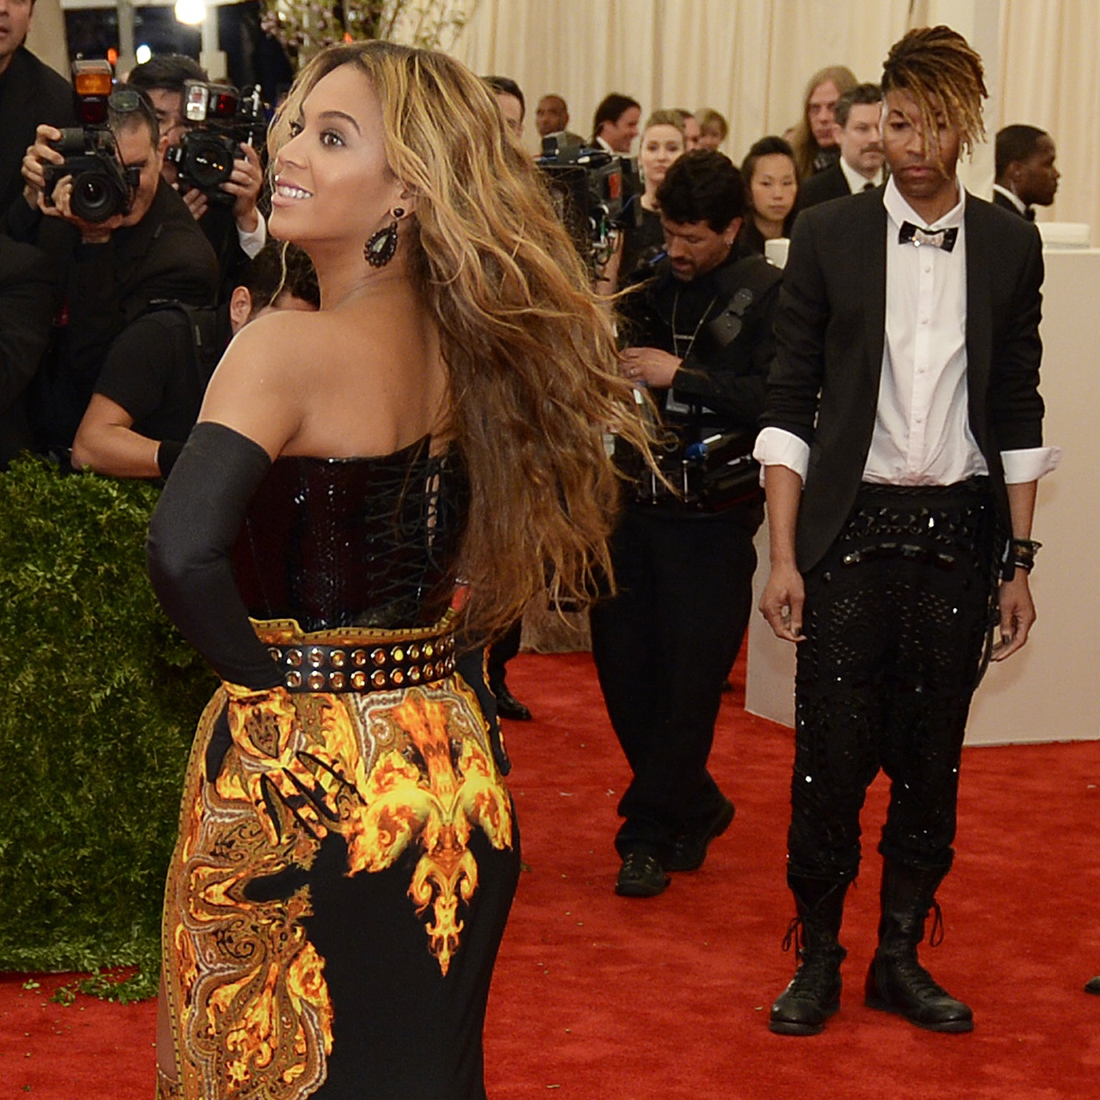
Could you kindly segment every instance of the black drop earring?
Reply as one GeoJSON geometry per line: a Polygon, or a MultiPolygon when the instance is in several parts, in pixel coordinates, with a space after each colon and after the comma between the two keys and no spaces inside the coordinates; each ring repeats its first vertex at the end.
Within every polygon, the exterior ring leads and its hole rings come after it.
{"type": "Polygon", "coordinates": [[[405,212],[403,208],[395,208],[392,212],[394,220],[391,224],[377,231],[369,238],[364,247],[364,256],[366,260],[372,267],[381,268],[388,264],[395,254],[398,242],[398,222],[405,212]]]}

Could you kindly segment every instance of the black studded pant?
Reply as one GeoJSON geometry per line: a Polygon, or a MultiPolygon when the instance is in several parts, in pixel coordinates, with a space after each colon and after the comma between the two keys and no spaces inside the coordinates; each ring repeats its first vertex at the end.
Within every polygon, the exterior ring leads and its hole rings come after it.
{"type": "Polygon", "coordinates": [[[847,882],[856,878],[860,857],[860,814],[867,788],[881,768],[891,780],[890,804],[879,850],[886,859],[910,866],[947,871],[952,862],[960,756],[965,726],[990,619],[995,535],[994,508],[985,478],[950,486],[917,488],[863,485],[845,527],[825,558],[806,575],[805,639],[798,647],[792,817],[788,840],[790,874],[847,882]]]}

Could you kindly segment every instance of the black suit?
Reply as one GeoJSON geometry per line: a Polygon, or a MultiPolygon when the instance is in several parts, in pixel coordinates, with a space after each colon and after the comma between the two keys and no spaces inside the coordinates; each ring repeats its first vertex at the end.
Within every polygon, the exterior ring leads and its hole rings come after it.
{"type": "Polygon", "coordinates": [[[1007,197],[994,189],[992,199],[993,204],[1029,221],[1034,221],[1034,212],[1031,207],[1027,207],[1022,211],[1007,197]]]}
{"type": "Polygon", "coordinates": [[[861,482],[875,427],[885,343],[887,234],[894,231],[879,190],[811,209],[799,218],[784,274],[777,320],[777,355],[762,423],[794,433],[811,447],[796,529],[797,563],[806,583],[802,641],[798,648],[795,755],[788,871],[795,892],[808,881],[851,882],[859,869],[862,796],[881,766],[892,780],[890,808],[879,848],[889,865],[928,871],[931,892],[952,863],[959,758],[988,623],[1000,529],[1008,529],[1008,502],[1000,451],[1040,448],[1043,405],[1038,393],[1040,293],[1043,271],[1039,234],[1028,223],[968,194],[965,207],[966,371],[969,428],[990,472],[952,486],[866,485],[861,482]]]}
{"type": "MultiPolygon", "coordinates": [[[[796,226],[780,294],[777,328],[780,337],[763,424],[784,428],[810,444],[811,451],[798,528],[798,564],[803,573],[817,563],[837,535],[854,502],[872,438],[885,334],[886,213],[881,189],[805,212],[796,226]]],[[[1007,517],[1007,500],[999,451],[1041,447],[1042,400],[1037,389],[1041,345],[1038,332],[1043,267],[1039,234],[1019,217],[1009,217],[989,203],[968,194],[965,217],[967,258],[967,371],[970,427],[989,467],[994,497],[1002,516],[1007,517]]]]}
{"type": "Polygon", "coordinates": [[[798,212],[832,199],[849,196],[851,192],[839,160],[831,166],[807,179],[799,188],[796,207],[798,212]]]}
{"type": "Polygon", "coordinates": [[[21,46],[12,57],[8,67],[0,77],[0,213],[8,209],[22,191],[21,163],[28,146],[34,143],[37,124],[46,123],[61,128],[75,125],[73,90],[66,80],[21,46]]]}
{"type": "Polygon", "coordinates": [[[21,450],[31,447],[31,437],[24,407],[23,394],[32,379],[50,337],[53,296],[49,265],[44,254],[36,248],[0,236],[0,470],[21,450]]]}

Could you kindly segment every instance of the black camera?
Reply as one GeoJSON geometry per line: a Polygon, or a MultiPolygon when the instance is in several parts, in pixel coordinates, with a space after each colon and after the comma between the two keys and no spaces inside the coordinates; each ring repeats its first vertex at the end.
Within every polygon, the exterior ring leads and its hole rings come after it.
{"type": "Polygon", "coordinates": [[[48,164],[44,166],[46,204],[52,205],[52,194],[57,181],[66,176],[72,176],[71,213],[90,223],[100,223],[117,214],[127,214],[139,181],[140,169],[124,167],[119,158],[115,138],[107,126],[108,102],[112,90],[113,76],[109,63],[102,61],[79,61],[74,64],[73,79],[78,117],[83,126],[62,129],[60,138],[49,144],[65,158],[61,165],[48,164]]]}
{"type": "Polygon", "coordinates": [[[232,177],[234,161],[242,156],[240,146],[242,142],[256,146],[266,132],[259,86],[251,87],[240,93],[234,86],[187,80],[184,85],[183,104],[184,121],[189,128],[178,146],[168,148],[166,160],[179,166],[179,179],[185,188],[194,188],[206,195],[211,202],[230,205],[236,200],[234,196],[222,190],[221,185],[232,177]]]}
{"type": "Polygon", "coordinates": [[[600,148],[586,147],[563,132],[544,136],[542,154],[535,160],[544,172],[558,213],[582,256],[598,266],[610,257],[614,245],[612,230],[640,219],[640,205],[637,200],[642,190],[636,164],[633,159],[612,154],[600,148]]]}

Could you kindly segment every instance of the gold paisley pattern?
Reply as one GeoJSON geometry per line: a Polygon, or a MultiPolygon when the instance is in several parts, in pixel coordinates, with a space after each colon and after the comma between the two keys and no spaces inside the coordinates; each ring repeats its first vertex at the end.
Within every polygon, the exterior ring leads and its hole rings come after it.
{"type": "Polygon", "coordinates": [[[422,920],[428,949],[445,977],[462,938],[461,903],[469,902],[478,889],[478,866],[468,844],[473,829],[480,829],[496,849],[512,848],[511,803],[491,755],[486,726],[472,691],[455,675],[434,683],[382,693],[292,695],[282,689],[258,692],[224,684],[203,714],[186,779],[179,840],[168,880],[164,932],[165,977],[177,1052],[180,1096],[187,1099],[300,1100],[321,1086],[332,1045],[332,1010],[324,975],[324,961],[306,938],[302,918],[311,914],[308,887],[301,886],[287,897],[258,901],[246,895],[250,883],[311,867],[324,836],[335,831],[347,841],[348,876],[387,869],[409,848],[420,853],[408,888],[409,906],[422,920]],[[232,741],[215,782],[205,781],[205,754],[215,723],[224,708],[232,741]]]}

